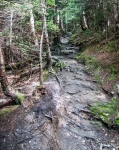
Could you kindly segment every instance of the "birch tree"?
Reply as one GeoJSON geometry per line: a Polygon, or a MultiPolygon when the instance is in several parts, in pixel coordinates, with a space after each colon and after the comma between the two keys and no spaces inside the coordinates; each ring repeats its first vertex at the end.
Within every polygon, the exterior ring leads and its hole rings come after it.
{"type": "Polygon", "coordinates": [[[44,31],[44,26],[42,24],[42,32],[40,42],[39,55],[39,78],[41,88],[43,85],[43,72],[42,59],[42,49],[43,45],[42,47],[43,43],[43,39],[44,31]]]}
{"type": "Polygon", "coordinates": [[[35,29],[34,19],[33,12],[32,8],[31,7],[29,11],[30,15],[30,23],[31,29],[31,33],[34,39],[34,42],[35,46],[38,46],[38,40],[36,36],[35,29]]]}
{"type": "Polygon", "coordinates": [[[10,13],[11,13],[10,18],[10,47],[12,43],[12,35],[13,37],[12,32],[13,20],[13,10],[11,8],[10,13]]]}
{"type": "Polygon", "coordinates": [[[44,41],[46,49],[46,54],[47,58],[46,62],[47,60],[47,66],[49,70],[52,70],[52,64],[51,53],[50,49],[49,40],[47,28],[46,15],[46,4],[45,0],[41,0],[42,15],[43,19],[43,27],[44,37],[44,41]]]}

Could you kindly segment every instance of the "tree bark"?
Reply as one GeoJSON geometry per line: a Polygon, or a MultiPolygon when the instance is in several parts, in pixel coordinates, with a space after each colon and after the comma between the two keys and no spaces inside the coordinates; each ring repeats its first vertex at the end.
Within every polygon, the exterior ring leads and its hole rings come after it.
{"type": "Polygon", "coordinates": [[[84,12],[83,10],[83,18],[84,28],[87,29],[88,29],[87,21],[86,16],[85,10],[84,12]]]}
{"type": "Polygon", "coordinates": [[[43,38],[44,28],[44,24],[42,28],[42,33],[40,41],[40,45],[39,54],[39,77],[40,85],[43,86],[43,72],[42,59],[42,50],[43,38]]]}
{"type": "Polygon", "coordinates": [[[46,16],[46,5],[45,0],[41,0],[42,11],[43,19],[44,35],[44,40],[46,41],[44,41],[46,48],[47,64],[49,70],[52,70],[52,64],[51,53],[50,49],[49,40],[47,29],[46,16]]]}
{"type": "Polygon", "coordinates": [[[29,10],[30,14],[30,21],[31,29],[31,33],[34,39],[34,42],[35,46],[38,46],[38,40],[36,36],[35,29],[34,25],[35,27],[34,22],[34,18],[32,9],[29,10]]]}
{"type": "Polygon", "coordinates": [[[60,23],[60,27],[63,34],[65,30],[64,31],[64,27],[63,18],[61,18],[60,23]]]}
{"type": "Polygon", "coordinates": [[[117,29],[119,21],[118,8],[118,0],[114,0],[114,27],[115,35],[117,30],[117,29]]]}
{"type": "Polygon", "coordinates": [[[10,98],[18,104],[19,103],[21,103],[18,97],[17,92],[12,89],[8,82],[5,69],[4,59],[2,49],[0,44],[0,81],[2,89],[5,95],[10,96],[8,97],[12,97],[10,98]]]}
{"type": "Polygon", "coordinates": [[[10,25],[10,47],[12,43],[12,32],[13,20],[13,10],[11,8],[11,12],[10,25]]]}
{"type": "MultiPolygon", "coordinates": [[[[53,21],[55,25],[59,28],[60,28],[60,16],[59,11],[57,5],[58,4],[54,4],[56,5],[54,8],[54,16],[53,21]]],[[[54,35],[53,41],[53,45],[56,45],[60,43],[60,36],[58,32],[57,31],[54,35]]]]}

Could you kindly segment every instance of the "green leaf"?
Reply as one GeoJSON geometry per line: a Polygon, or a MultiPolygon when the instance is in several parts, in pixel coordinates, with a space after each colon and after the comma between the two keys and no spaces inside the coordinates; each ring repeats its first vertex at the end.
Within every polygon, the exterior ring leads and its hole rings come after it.
{"type": "Polygon", "coordinates": [[[55,0],[46,0],[47,5],[55,6],[55,0]]]}

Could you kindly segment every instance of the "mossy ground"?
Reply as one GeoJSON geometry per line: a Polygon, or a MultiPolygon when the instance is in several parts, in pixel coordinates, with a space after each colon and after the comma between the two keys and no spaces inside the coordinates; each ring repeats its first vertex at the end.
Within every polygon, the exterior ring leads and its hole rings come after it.
{"type": "Polygon", "coordinates": [[[115,85],[119,84],[119,50],[118,52],[115,46],[114,47],[115,41],[110,41],[102,45],[103,41],[102,43],[88,45],[82,53],[77,54],[77,56],[75,57],[77,60],[81,60],[85,63],[87,67],[86,66],[87,71],[92,72],[90,73],[94,75],[94,80],[96,80],[106,91],[113,92],[117,92],[117,86],[115,85]]]}
{"type": "Polygon", "coordinates": [[[108,124],[109,127],[114,126],[118,126],[119,128],[119,114],[117,104],[116,99],[112,99],[111,101],[106,103],[102,102],[98,102],[91,104],[90,109],[93,115],[97,118],[101,120],[105,123],[108,124]]]}
{"type": "MultiPolygon", "coordinates": [[[[113,94],[117,95],[117,84],[119,84],[119,51],[117,50],[116,43],[118,41],[113,40],[105,41],[105,40],[97,43],[93,43],[89,44],[90,43],[85,44],[85,48],[83,51],[76,55],[76,59],[83,62],[86,66],[86,72],[90,73],[93,77],[95,82],[96,81],[97,81],[103,89],[109,93],[115,93],[113,94]]],[[[91,111],[94,116],[100,120],[101,120],[109,126],[118,126],[119,128],[119,116],[118,97],[117,99],[113,99],[107,103],[98,102],[91,105],[90,108],[91,111]]]]}
{"type": "Polygon", "coordinates": [[[0,110],[0,116],[4,117],[8,117],[6,116],[10,115],[10,113],[17,109],[19,106],[20,105],[15,105],[13,106],[8,106],[1,109],[0,110]]]}

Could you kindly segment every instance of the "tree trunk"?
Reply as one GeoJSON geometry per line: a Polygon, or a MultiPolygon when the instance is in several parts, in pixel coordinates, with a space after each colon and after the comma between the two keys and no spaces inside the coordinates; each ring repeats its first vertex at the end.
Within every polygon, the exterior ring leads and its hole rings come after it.
{"type": "Polygon", "coordinates": [[[67,30],[68,26],[67,28],[68,24],[67,12],[66,11],[65,18],[65,31],[67,34],[67,30]]]}
{"type": "Polygon", "coordinates": [[[10,47],[12,43],[12,32],[13,20],[13,10],[11,8],[11,12],[10,23],[10,47]]]}
{"type": "Polygon", "coordinates": [[[116,35],[116,33],[119,21],[119,20],[118,16],[119,18],[118,11],[118,0],[114,0],[114,30],[116,35]]]}
{"type": "Polygon", "coordinates": [[[30,14],[30,23],[31,29],[31,33],[34,39],[34,42],[35,46],[38,46],[38,40],[36,36],[34,24],[34,18],[32,9],[29,10],[30,14]]]}
{"type": "Polygon", "coordinates": [[[49,43],[49,41],[47,29],[46,16],[46,7],[45,0],[41,0],[42,11],[43,19],[44,33],[44,40],[46,41],[44,41],[46,49],[47,63],[48,69],[51,70],[52,70],[52,64],[51,53],[49,43]]]}
{"type": "Polygon", "coordinates": [[[6,95],[10,97],[11,97],[11,99],[17,103],[17,104],[21,102],[20,101],[17,94],[19,94],[13,90],[9,84],[7,78],[5,68],[4,60],[3,53],[1,48],[1,44],[0,46],[0,81],[2,89],[5,95],[6,95]]]}
{"type": "Polygon", "coordinates": [[[87,29],[88,29],[87,21],[85,11],[83,11],[83,20],[84,28],[87,29]]]}
{"type": "MultiPolygon", "coordinates": [[[[54,8],[54,16],[53,21],[55,25],[59,28],[60,28],[60,17],[58,8],[56,4],[55,3],[56,6],[54,8]]],[[[60,36],[58,32],[57,31],[54,35],[53,41],[53,45],[56,45],[60,43],[60,36]]]]}
{"type": "Polygon", "coordinates": [[[61,18],[60,23],[60,27],[63,34],[64,32],[64,27],[63,18],[61,18]]]}
{"type": "Polygon", "coordinates": [[[44,24],[42,28],[42,33],[40,41],[40,45],[39,56],[39,77],[40,85],[42,88],[43,84],[43,72],[42,59],[42,46],[43,42],[44,28],[44,24]]]}

